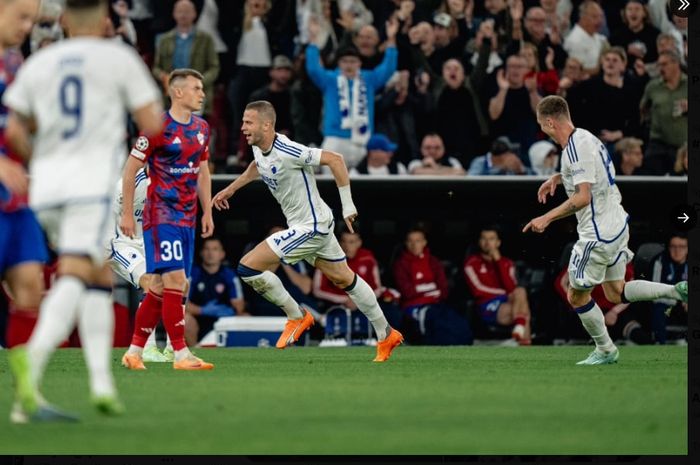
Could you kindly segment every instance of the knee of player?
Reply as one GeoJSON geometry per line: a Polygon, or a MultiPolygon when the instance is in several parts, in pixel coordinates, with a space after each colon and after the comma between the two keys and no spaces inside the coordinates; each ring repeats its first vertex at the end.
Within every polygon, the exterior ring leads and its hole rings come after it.
{"type": "Polygon", "coordinates": [[[587,304],[590,300],[590,293],[585,293],[569,288],[567,295],[568,301],[571,306],[575,308],[581,307],[587,304]]]}
{"type": "Polygon", "coordinates": [[[519,286],[514,289],[511,294],[515,300],[527,300],[527,292],[525,288],[521,286],[519,286]]]}

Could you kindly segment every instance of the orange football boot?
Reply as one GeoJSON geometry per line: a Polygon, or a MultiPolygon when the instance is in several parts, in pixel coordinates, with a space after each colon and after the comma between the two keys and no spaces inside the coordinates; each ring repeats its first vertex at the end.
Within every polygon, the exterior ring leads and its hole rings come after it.
{"type": "Polygon", "coordinates": [[[401,344],[403,341],[403,335],[399,331],[392,328],[390,333],[384,340],[377,343],[377,354],[373,361],[376,362],[383,362],[387,360],[390,356],[394,348],[401,344]]]}
{"type": "Polygon", "coordinates": [[[299,340],[300,336],[315,323],[313,316],[309,311],[305,311],[304,315],[301,319],[293,320],[288,320],[285,325],[285,327],[276,344],[277,349],[283,349],[299,340]]]}
{"type": "Polygon", "coordinates": [[[121,362],[122,366],[132,370],[147,370],[143,362],[142,356],[139,354],[133,354],[125,353],[122,358],[121,362]]]}
{"type": "Polygon", "coordinates": [[[173,366],[174,370],[211,370],[214,368],[214,364],[206,362],[192,354],[183,359],[179,361],[174,361],[173,366]]]}

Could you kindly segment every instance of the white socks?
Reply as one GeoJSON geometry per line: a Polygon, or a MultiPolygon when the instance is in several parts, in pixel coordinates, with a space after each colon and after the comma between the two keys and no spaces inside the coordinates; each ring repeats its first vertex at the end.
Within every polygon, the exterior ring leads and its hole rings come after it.
{"type": "Polygon", "coordinates": [[[301,319],[304,316],[298,304],[284,287],[280,279],[273,273],[269,271],[265,271],[251,276],[241,276],[242,280],[250,285],[257,292],[267,300],[281,308],[291,320],[301,319]]]}
{"type": "Polygon", "coordinates": [[[112,302],[111,289],[101,289],[89,288],[84,293],[79,308],[79,332],[84,356],[90,377],[91,394],[96,397],[108,396],[113,397],[116,393],[111,368],[111,353],[113,344],[114,324],[114,313],[112,302]]]}
{"type": "Polygon", "coordinates": [[[379,341],[384,340],[388,335],[391,329],[377,301],[376,296],[370,286],[359,275],[355,274],[355,279],[353,283],[344,290],[362,313],[364,313],[372,324],[379,341]]]}
{"type": "Polygon", "coordinates": [[[584,327],[595,343],[598,350],[606,353],[612,351],[615,347],[608,333],[602,311],[592,298],[589,303],[581,307],[575,309],[584,327]]]}
{"type": "Polygon", "coordinates": [[[673,285],[641,280],[634,280],[625,283],[623,294],[624,299],[628,302],[647,301],[652,301],[662,298],[666,298],[676,300],[681,300],[681,297],[673,285]]]}
{"type": "Polygon", "coordinates": [[[34,384],[38,388],[49,358],[53,352],[62,342],[68,338],[74,327],[78,316],[79,304],[85,292],[85,284],[79,278],[69,275],[60,276],[51,288],[41,304],[37,325],[27,345],[28,354],[31,362],[31,373],[34,384]]]}

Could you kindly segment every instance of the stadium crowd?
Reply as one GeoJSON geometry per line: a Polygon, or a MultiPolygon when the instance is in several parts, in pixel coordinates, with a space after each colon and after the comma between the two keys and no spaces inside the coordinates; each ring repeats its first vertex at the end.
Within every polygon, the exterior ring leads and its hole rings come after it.
{"type": "MultiPolygon", "coordinates": [[[[174,68],[191,67],[203,73],[207,99],[203,113],[213,128],[212,149],[215,172],[240,173],[253,157],[239,129],[244,106],[252,100],[266,99],[277,109],[277,130],[304,144],[340,151],[354,174],[423,174],[440,175],[542,174],[556,168],[558,147],[537,142],[547,139],[538,129],[534,109],[541,97],[559,93],[568,100],[575,123],[597,134],[607,145],[620,174],[679,175],[687,174],[687,20],[670,14],[667,0],[187,0],[118,0],[112,2],[113,36],[136,47],[164,89],[168,73],[174,68]]],[[[62,0],[44,1],[42,16],[25,47],[26,54],[63,37],[58,21],[62,0]]]]}

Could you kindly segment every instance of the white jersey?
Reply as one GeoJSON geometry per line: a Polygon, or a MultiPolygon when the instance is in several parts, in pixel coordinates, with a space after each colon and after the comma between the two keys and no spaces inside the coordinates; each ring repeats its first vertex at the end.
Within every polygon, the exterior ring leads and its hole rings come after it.
{"type": "Polygon", "coordinates": [[[321,199],[315,182],[314,167],[320,166],[321,149],[307,147],[303,145],[292,141],[282,134],[276,134],[271,150],[265,154],[257,147],[253,146],[254,159],[260,176],[280,205],[285,216],[289,227],[295,226],[308,225],[313,227],[312,231],[327,234],[331,226],[333,215],[329,206],[321,199]]]}
{"type": "Polygon", "coordinates": [[[629,217],[621,204],[621,195],[615,181],[615,171],[612,160],[605,146],[596,136],[584,129],[576,128],[570,137],[561,157],[561,167],[562,181],[568,197],[574,194],[576,185],[585,182],[591,183],[591,204],[575,213],[579,224],[577,228],[580,240],[610,243],[620,237],[626,228],[629,217]]]}
{"type": "Polygon", "coordinates": [[[161,95],[143,61],[133,49],[125,45],[98,38],[81,37],[62,41],[40,50],[31,56],[20,70],[14,82],[4,94],[3,103],[20,114],[33,117],[38,125],[30,168],[32,178],[30,200],[31,206],[38,209],[62,204],[70,200],[99,200],[112,197],[114,183],[117,179],[127,151],[125,144],[127,113],[144,107],[153,102],[160,102],[161,95]]]}
{"type": "MultiPolygon", "coordinates": [[[[134,195],[133,210],[136,223],[134,240],[142,243],[143,239],[143,213],[146,201],[147,194],[147,190],[150,180],[145,172],[145,168],[142,168],[137,171],[135,178],[135,190],[134,195]]],[[[131,241],[132,239],[122,235],[118,227],[123,211],[122,178],[118,180],[115,191],[115,199],[113,212],[115,221],[115,229],[113,239],[131,241]]]]}

